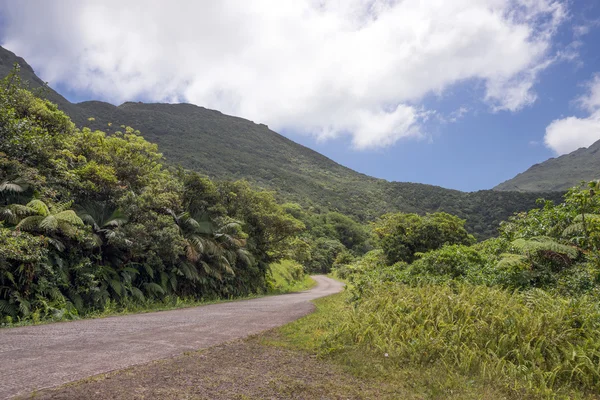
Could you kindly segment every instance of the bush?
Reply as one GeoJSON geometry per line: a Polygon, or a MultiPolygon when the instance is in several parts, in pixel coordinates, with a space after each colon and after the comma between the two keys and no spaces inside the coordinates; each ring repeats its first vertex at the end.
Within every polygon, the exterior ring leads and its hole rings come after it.
{"type": "Polygon", "coordinates": [[[302,265],[295,261],[289,260],[283,260],[277,263],[272,263],[269,267],[270,273],[267,277],[267,287],[270,292],[277,293],[285,293],[293,291],[305,289],[306,282],[312,280],[305,273],[302,265]]]}

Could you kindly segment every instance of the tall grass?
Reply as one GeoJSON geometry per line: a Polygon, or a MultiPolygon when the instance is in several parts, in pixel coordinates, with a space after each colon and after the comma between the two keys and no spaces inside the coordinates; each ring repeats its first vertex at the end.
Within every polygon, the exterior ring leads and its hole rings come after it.
{"type": "Polygon", "coordinates": [[[365,351],[388,357],[390,361],[404,367],[408,364],[424,366],[438,364],[465,374],[474,374],[514,390],[547,396],[572,390],[600,392],[600,307],[596,299],[586,297],[566,298],[555,297],[539,289],[523,293],[511,292],[501,289],[467,284],[410,286],[399,284],[383,284],[374,288],[352,307],[343,308],[338,324],[331,326],[324,345],[331,349],[359,348],[365,351]]]}
{"type": "Polygon", "coordinates": [[[306,274],[302,265],[295,261],[291,260],[282,260],[281,262],[270,264],[270,272],[267,283],[269,293],[275,294],[282,293],[287,293],[305,290],[315,285],[316,282],[306,274]]]}

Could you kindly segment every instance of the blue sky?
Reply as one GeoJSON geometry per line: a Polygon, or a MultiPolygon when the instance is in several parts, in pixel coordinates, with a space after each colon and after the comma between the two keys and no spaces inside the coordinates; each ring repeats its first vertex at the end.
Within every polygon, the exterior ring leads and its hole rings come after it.
{"type": "Polygon", "coordinates": [[[240,3],[230,0],[209,6],[195,2],[181,2],[179,9],[165,9],[161,2],[130,1],[127,7],[111,1],[102,3],[69,1],[16,3],[0,0],[0,43],[26,59],[43,79],[73,102],[97,98],[116,104],[127,101],[189,102],[267,124],[275,130],[359,172],[389,180],[419,182],[468,191],[488,189],[539,162],[600,140],[600,15],[600,2],[575,0],[458,0],[454,2],[384,1],[293,1],[240,3]]]}
{"type": "Polygon", "coordinates": [[[575,1],[570,4],[571,20],[560,28],[555,46],[564,47],[576,40],[573,36],[573,27],[587,24],[591,26],[588,33],[577,39],[582,42],[577,60],[559,62],[551,66],[540,75],[536,83],[537,99],[533,105],[517,112],[504,111],[490,112],[485,106],[477,103],[476,83],[470,82],[458,84],[447,97],[431,96],[425,101],[433,107],[451,112],[458,104],[476,108],[476,113],[470,113],[458,122],[431,127],[432,140],[402,141],[390,148],[368,151],[351,151],[347,140],[320,142],[288,132],[283,132],[296,141],[321,153],[348,167],[366,174],[390,180],[426,183],[466,191],[489,189],[536,164],[557,156],[556,152],[544,145],[545,130],[551,121],[573,115],[583,117],[586,113],[573,101],[586,93],[586,85],[600,69],[600,2],[588,1],[575,1]]]}

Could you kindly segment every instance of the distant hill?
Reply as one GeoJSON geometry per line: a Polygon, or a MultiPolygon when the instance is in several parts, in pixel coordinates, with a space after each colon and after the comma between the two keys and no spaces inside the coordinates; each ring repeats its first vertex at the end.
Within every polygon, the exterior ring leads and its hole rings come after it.
{"type": "Polygon", "coordinates": [[[556,158],[552,158],[542,163],[534,165],[524,172],[519,174],[515,177],[496,186],[493,190],[504,191],[537,192],[548,191],[565,191],[571,187],[578,185],[582,181],[587,181],[600,179],[600,141],[598,141],[587,148],[581,148],[571,153],[556,158]]]}
{"type": "MultiPolygon", "coordinates": [[[[385,212],[398,211],[419,213],[445,211],[467,219],[467,227],[479,237],[488,237],[496,233],[498,223],[515,212],[533,208],[539,196],[560,200],[560,193],[539,194],[486,191],[467,193],[424,184],[391,182],[367,176],[351,170],[308,148],[296,143],[260,124],[190,104],[151,104],[128,102],[118,106],[103,102],[91,101],[73,104],[48,87],[43,94],[68,114],[78,126],[113,132],[123,125],[131,126],[141,131],[145,138],[157,144],[169,161],[218,179],[245,179],[259,187],[277,191],[281,200],[295,201],[318,210],[336,210],[353,216],[364,221],[373,219],[385,212]]],[[[0,74],[7,75],[16,61],[20,64],[22,77],[30,82],[34,88],[45,84],[25,61],[0,46],[0,74]]]]}

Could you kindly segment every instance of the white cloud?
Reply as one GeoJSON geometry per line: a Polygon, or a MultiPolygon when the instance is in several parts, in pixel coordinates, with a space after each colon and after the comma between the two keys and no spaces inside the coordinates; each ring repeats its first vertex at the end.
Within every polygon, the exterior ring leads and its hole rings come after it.
{"type": "Polygon", "coordinates": [[[180,1],[168,3],[158,0],[52,1],[23,2],[3,2],[5,45],[32,63],[43,78],[52,84],[61,83],[72,89],[89,91],[95,96],[114,102],[143,98],[154,101],[186,101],[266,123],[277,129],[286,128],[315,135],[322,140],[351,134],[353,146],[360,149],[388,146],[405,137],[421,137],[421,125],[427,113],[419,103],[426,94],[442,92],[451,86],[469,80],[482,81],[485,88],[484,100],[494,109],[516,111],[536,101],[534,86],[538,72],[550,63],[553,34],[568,12],[560,0],[371,0],[330,0],[180,1]]]}
{"type": "Polygon", "coordinates": [[[571,116],[566,118],[553,121],[546,129],[544,141],[547,146],[555,152],[560,155],[569,153],[582,147],[588,147],[600,139],[600,75],[595,75],[593,79],[587,84],[588,93],[576,100],[582,107],[590,113],[588,117],[580,118],[571,116]]]}
{"type": "Polygon", "coordinates": [[[596,112],[587,118],[582,118],[570,117],[563,119],[553,121],[546,129],[546,134],[544,140],[545,144],[559,155],[566,154],[583,147],[588,147],[600,139],[600,112],[596,112]]]}
{"type": "Polygon", "coordinates": [[[588,90],[587,94],[579,98],[578,101],[582,107],[592,113],[600,109],[600,74],[596,74],[593,79],[589,82],[587,86],[588,90]]]}

